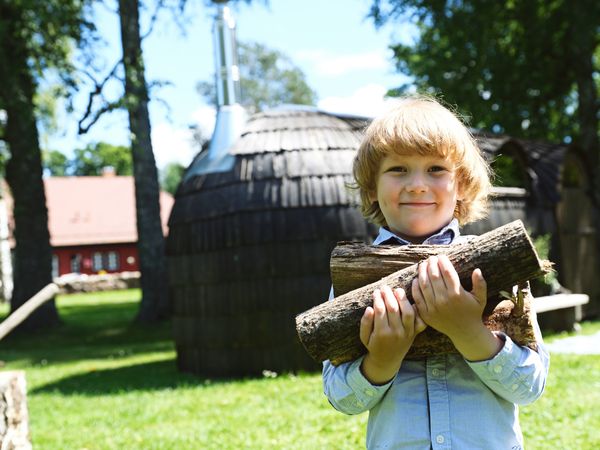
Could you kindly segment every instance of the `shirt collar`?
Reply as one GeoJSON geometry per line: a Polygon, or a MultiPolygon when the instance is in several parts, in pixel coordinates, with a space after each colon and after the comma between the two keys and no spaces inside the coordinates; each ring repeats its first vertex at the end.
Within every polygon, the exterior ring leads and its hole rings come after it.
{"type": "MultiPolygon", "coordinates": [[[[448,244],[452,243],[460,234],[458,220],[454,217],[448,224],[437,233],[424,240],[423,244],[433,245],[448,244]]],[[[398,236],[384,227],[380,227],[378,237],[373,241],[373,245],[410,245],[410,242],[398,236]]]]}

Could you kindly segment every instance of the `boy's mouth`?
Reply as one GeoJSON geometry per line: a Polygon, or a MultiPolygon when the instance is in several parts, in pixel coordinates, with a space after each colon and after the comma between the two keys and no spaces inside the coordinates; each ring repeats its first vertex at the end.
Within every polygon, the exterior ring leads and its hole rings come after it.
{"type": "Polygon", "coordinates": [[[403,206],[416,207],[425,207],[435,205],[435,203],[433,202],[402,202],[399,204],[403,206]]]}

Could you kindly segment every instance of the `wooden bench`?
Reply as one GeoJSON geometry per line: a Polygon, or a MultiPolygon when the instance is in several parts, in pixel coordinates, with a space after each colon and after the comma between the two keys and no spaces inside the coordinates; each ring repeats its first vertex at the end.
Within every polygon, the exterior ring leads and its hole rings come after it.
{"type": "Polygon", "coordinates": [[[554,295],[534,298],[533,303],[534,308],[538,316],[538,321],[542,330],[565,331],[571,331],[577,329],[582,318],[582,305],[589,303],[589,296],[585,294],[558,294],[554,295]]]}

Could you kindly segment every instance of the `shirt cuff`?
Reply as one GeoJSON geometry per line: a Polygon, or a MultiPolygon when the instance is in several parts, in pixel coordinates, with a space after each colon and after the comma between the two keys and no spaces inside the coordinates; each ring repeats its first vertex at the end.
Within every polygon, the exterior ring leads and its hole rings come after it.
{"type": "Polygon", "coordinates": [[[488,379],[502,380],[514,373],[515,368],[519,365],[519,347],[515,345],[511,338],[503,332],[498,332],[494,331],[494,334],[504,341],[502,348],[495,356],[488,360],[480,361],[465,361],[478,375],[488,379]]]}
{"type": "Polygon", "coordinates": [[[362,373],[360,369],[364,356],[361,356],[350,365],[347,374],[347,381],[352,390],[355,394],[358,400],[366,404],[372,402],[375,398],[379,398],[384,395],[392,384],[395,377],[387,383],[383,385],[373,385],[362,373]]]}

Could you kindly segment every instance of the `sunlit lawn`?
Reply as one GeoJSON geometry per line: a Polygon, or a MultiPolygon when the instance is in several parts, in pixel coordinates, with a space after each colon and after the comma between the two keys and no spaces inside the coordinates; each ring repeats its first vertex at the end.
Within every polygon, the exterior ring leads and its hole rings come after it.
{"type": "MultiPolygon", "coordinates": [[[[5,370],[25,369],[28,385],[28,400],[32,438],[35,449],[233,449],[248,448],[325,449],[360,448],[364,446],[366,415],[348,417],[334,411],[323,396],[319,374],[284,374],[274,378],[216,381],[179,373],[175,365],[175,353],[168,323],[159,326],[145,327],[131,324],[139,302],[139,291],[132,290],[58,297],[57,303],[64,325],[54,331],[32,336],[11,335],[0,342],[0,360],[5,361],[5,370]]],[[[528,449],[600,449],[600,356],[553,355],[546,394],[533,405],[521,409],[522,423],[528,449]]],[[[600,331],[600,322],[584,323],[583,333],[600,331]]]]}

